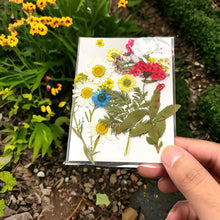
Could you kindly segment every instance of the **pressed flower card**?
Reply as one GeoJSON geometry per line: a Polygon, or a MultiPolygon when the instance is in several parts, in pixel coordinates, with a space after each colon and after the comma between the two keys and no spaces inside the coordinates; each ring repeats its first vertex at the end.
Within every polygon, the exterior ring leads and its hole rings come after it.
{"type": "Polygon", "coordinates": [[[181,106],[174,103],[174,96],[173,37],[155,37],[153,38],[79,38],[78,54],[76,72],[73,91],[73,100],[68,144],[67,159],[67,164],[88,164],[108,166],[135,167],[140,163],[160,163],[160,154],[163,147],[174,143],[175,127],[175,114],[181,106]]]}

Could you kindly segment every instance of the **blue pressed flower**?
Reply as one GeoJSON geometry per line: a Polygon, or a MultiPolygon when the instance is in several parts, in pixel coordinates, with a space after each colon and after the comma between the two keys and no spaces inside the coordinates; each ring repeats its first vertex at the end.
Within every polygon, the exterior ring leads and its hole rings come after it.
{"type": "Polygon", "coordinates": [[[110,97],[103,89],[97,92],[94,92],[92,96],[92,100],[96,106],[100,107],[104,107],[106,105],[110,102],[110,97]]]}

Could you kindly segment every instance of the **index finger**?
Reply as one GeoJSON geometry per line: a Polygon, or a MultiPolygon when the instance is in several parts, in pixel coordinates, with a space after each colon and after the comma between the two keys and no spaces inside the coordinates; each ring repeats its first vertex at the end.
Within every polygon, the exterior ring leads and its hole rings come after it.
{"type": "Polygon", "coordinates": [[[209,169],[217,175],[220,175],[220,144],[213,142],[188,138],[176,137],[175,140],[175,145],[177,145],[183,148],[187,151],[194,157],[204,166],[209,169]]]}

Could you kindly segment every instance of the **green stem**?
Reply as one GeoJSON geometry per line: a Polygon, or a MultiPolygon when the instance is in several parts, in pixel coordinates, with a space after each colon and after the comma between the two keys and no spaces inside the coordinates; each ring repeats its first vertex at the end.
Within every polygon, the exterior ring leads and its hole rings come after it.
{"type": "Polygon", "coordinates": [[[13,48],[13,49],[16,54],[24,65],[28,70],[29,68],[22,56],[19,54],[20,52],[18,48],[16,47],[13,48]]]}
{"type": "Polygon", "coordinates": [[[130,139],[130,132],[128,136],[126,148],[124,154],[126,156],[128,151],[130,139]]]}

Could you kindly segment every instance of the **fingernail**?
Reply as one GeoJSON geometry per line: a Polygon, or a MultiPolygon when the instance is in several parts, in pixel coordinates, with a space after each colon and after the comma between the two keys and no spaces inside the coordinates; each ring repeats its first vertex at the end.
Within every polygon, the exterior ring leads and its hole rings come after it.
{"type": "Polygon", "coordinates": [[[173,146],[169,146],[163,150],[162,155],[162,159],[163,163],[169,167],[173,167],[173,166],[178,159],[183,155],[182,151],[177,147],[173,146]]]}
{"type": "Polygon", "coordinates": [[[151,168],[157,168],[158,166],[157,165],[147,164],[141,164],[138,166],[142,167],[151,168]]]}
{"type": "Polygon", "coordinates": [[[164,220],[171,220],[175,218],[172,218],[175,211],[175,207],[173,207],[168,214],[167,218],[164,220]]]}

